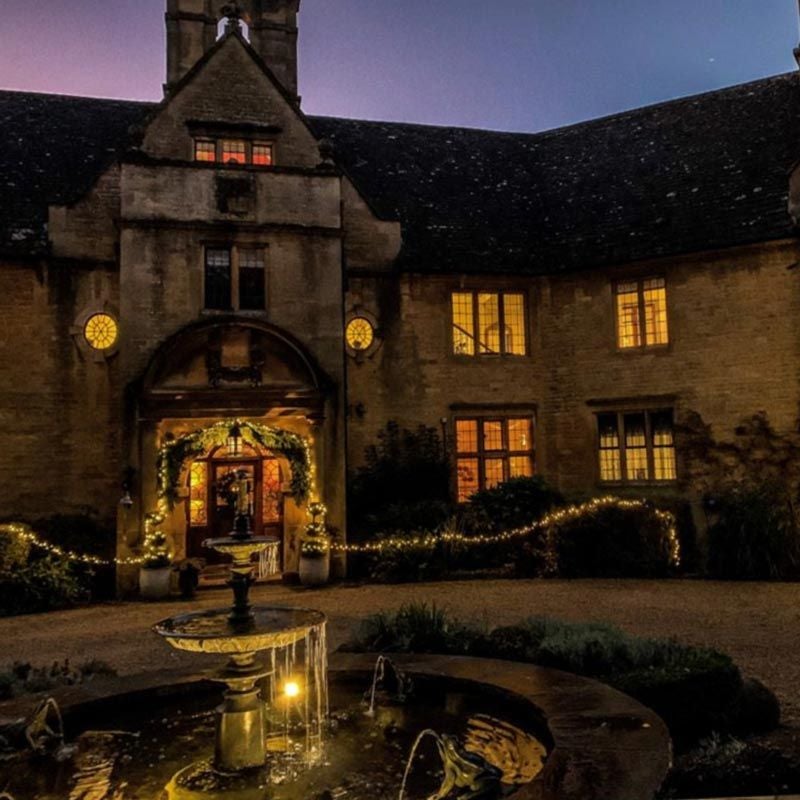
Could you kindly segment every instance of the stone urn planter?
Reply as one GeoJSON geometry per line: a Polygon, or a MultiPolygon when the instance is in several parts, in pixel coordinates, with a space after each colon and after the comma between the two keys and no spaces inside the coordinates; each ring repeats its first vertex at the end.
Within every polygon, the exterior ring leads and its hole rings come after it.
{"type": "Polygon", "coordinates": [[[172,570],[171,566],[150,568],[144,566],[140,568],[139,579],[140,594],[143,600],[159,600],[164,599],[170,595],[171,574],[172,570]]]}
{"type": "Polygon", "coordinates": [[[322,555],[309,556],[301,554],[299,562],[299,571],[300,581],[303,586],[310,587],[315,587],[324,585],[328,583],[330,575],[330,554],[326,553],[322,555]]]}

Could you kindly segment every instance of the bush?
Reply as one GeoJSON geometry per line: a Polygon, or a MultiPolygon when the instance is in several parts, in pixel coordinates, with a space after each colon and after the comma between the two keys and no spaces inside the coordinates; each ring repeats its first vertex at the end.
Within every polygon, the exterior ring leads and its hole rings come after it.
{"type": "Polygon", "coordinates": [[[377,443],[365,450],[365,465],[356,471],[349,481],[348,504],[349,526],[361,536],[402,530],[409,531],[422,527],[428,530],[435,529],[452,514],[450,499],[450,467],[440,436],[434,428],[420,426],[414,431],[403,429],[395,422],[390,422],[379,434],[377,443]]]}
{"type": "Polygon", "coordinates": [[[688,745],[715,731],[755,732],[777,725],[777,700],[764,686],[744,682],[737,667],[728,656],[713,650],[685,646],[673,641],[634,637],[612,626],[599,623],[568,623],[548,618],[533,618],[519,625],[499,627],[487,632],[452,619],[439,609],[422,604],[405,606],[394,614],[379,613],[364,621],[355,640],[344,648],[361,652],[410,652],[476,656],[526,662],[567,671],[603,681],[638,699],[662,717],[679,745],[688,745]]]}
{"type": "Polygon", "coordinates": [[[794,507],[786,487],[776,482],[756,484],[741,484],[725,489],[707,501],[707,507],[716,517],[708,532],[709,553],[708,558],[708,571],[714,578],[734,580],[795,580],[800,578],[800,528],[794,507]]]}
{"type": "Polygon", "coordinates": [[[79,577],[68,562],[53,556],[44,556],[18,537],[4,532],[0,537],[0,616],[33,613],[67,607],[87,598],[87,593],[79,577]]]}
{"type": "Polygon", "coordinates": [[[512,479],[493,488],[476,493],[460,509],[460,521],[462,529],[469,534],[478,534],[490,532],[500,532],[528,525],[541,518],[554,507],[563,504],[564,500],[562,495],[552,488],[540,477],[521,477],[512,479]]]}
{"type": "MultiPolygon", "coordinates": [[[[432,544],[387,546],[380,552],[367,554],[363,557],[360,569],[371,581],[389,583],[422,582],[435,580],[442,577],[445,571],[442,543],[437,542],[432,544]]],[[[425,533],[416,534],[412,532],[406,536],[395,533],[390,536],[395,541],[404,542],[413,538],[426,536],[425,533]]],[[[385,541],[389,536],[377,536],[376,541],[385,541]]]]}
{"type": "Polygon", "coordinates": [[[674,544],[671,538],[672,529],[667,521],[654,507],[647,504],[624,506],[616,504],[600,504],[580,515],[569,517],[550,526],[546,534],[546,561],[555,574],[564,578],[655,578],[667,576],[674,565],[674,544]]]}

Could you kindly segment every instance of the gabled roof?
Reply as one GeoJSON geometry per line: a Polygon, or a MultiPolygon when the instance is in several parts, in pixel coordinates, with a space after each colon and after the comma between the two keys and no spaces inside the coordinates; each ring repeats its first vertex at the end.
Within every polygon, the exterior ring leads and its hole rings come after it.
{"type": "MultiPolygon", "coordinates": [[[[426,271],[549,273],[765,241],[795,235],[787,213],[788,170],[800,155],[800,79],[793,73],[539,134],[523,134],[315,117],[308,119],[319,135],[334,141],[338,159],[380,214],[401,219],[404,243],[399,263],[404,269],[426,271]]],[[[142,123],[154,106],[149,104],[0,91],[0,251],[35,252],[44,248],[47,203],[66,203],[79,198],[129,141],[129,127],[142,123]]]]}

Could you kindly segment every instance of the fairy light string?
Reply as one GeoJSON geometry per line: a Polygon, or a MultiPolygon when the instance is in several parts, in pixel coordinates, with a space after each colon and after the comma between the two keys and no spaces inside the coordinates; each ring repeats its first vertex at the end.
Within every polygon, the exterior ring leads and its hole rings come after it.
{"type": "MultiPolygon", "coordinates": [[[[334,552],[353,554],[378,554],[392,550],[403,551],[435,547],[439,544],[455,544],[468,547],[502,543],[529,536],[536,532],[564,523],[574,521],[593,514],[602,509],[614,507],[625,510],[652,508],[649,502],[642,500],[626,500],[611,496],[592,499],[582,504],[568,506],[549,513],[537,521],[529,525],[494,534],[467,535],[452,530],[409,537],[391,537],[375,541],[358,544],[332,543],[331,548],[334,552]]],[[[654,514],[664,527],[669,542],[671,562],[677,567],[680,563],[680,548],[676,518],[671,512],[653,509],[654,514]]]]}
{"type": "MultiPolygon", "coordinates": [[[[465,535],[456,531],[446,531],[437,534],[429,533],[412,537],[391,537],[377,541],[358,544],[330,542],[329,547],[332,552],[355,554],[379,554],[393,549],[403,551],[434,547],[441,543],[465,546],[479,546],[502,543],[529,536],[535,532],[591,515],[602,509],[614,507],[625,510],[638,510],[649,508],[664,527],[670,546],[670,558],[673,565],[679,566],[681,557],[676,518],[671,512],[653,509],[649,502],[641,500],[625,500],[610,496],[591,500],[582,504],[565,507],[549,513],[530,525],[494,534],[465,535]]],[[[95,566],[119,566],[142,565],[145,557],[124,557],[109,559],[69,551],[38,537],[29,526],[18,523],[0,525],[0,534],[14,535],[33,546],[70,561],[95,566]]]]}

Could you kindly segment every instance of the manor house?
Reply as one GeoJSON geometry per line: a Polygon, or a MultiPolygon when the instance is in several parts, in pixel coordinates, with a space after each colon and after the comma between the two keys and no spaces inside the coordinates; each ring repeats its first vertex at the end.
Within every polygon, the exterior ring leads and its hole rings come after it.
{"type": "Polygon", "coordinates": [[[737,438],[755,426],[778,450],[797,433],[800,355],[800,247],[792,214],[800,205],[800,183],[791,172],[800,152],[800,79],[791,73],[537,135],[306,116],[298,96],[297,49],[299,0],[249,1],[232,10],[217,0],[167,0],[168,69],[162,102],[156,104],[0,91],[0,516],[21,519],[92,509],[116,525],[119,557],[139,552],[144,516],[169,495],[168,531],[178,555],[202,555],[202,541],[231,524],[216,489],[234,469],[248,472],[256,528],[281,538],[281,569],[293,572],[310,496],[324,500],[332,524],[345,532],[345,478],[390,419],[408,428],[423,424],[440,430],[452,463],[452,495],[459,500],[513,477],[540,474],[565,493],[605,492],[700,500],[714,478],[741,467],[737,438]]]}

